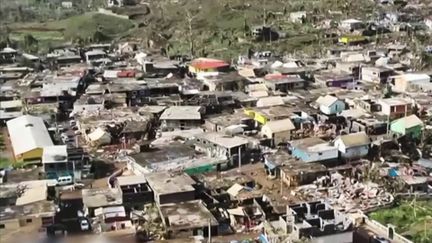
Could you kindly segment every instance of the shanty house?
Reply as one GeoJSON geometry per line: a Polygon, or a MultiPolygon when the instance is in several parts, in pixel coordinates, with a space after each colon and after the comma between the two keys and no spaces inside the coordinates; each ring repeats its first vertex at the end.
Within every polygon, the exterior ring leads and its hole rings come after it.
{"type": "Polygon", "coordinates": [[[202,121],[202,115],[204,112],[204,108],[200,106],[172,106],[168,108],[161,114],[160,119],[162,123],[162,128],[166,130],[171,130],[178,129],[183,130],[193,128],[201,125],[202,121]]]}
{"type": "Polygon", "coordinates": [[[307,82],[303,79],[297,76],[290,76],[278,74],[269,74],[264,77],[264,82],[266,86],[269,90],[276,91],[287,92],[296,89],[300,89],[305,87],[307,82]]]}
{"type": "Polygon", "coordinates": [[[23,227],[35,229],[43,229],[54,223],[54,216],[56,212],[56,208],[53,202],[44,200],[43,201],[35,202],[30,204],[17,206],[0,207],[0,232],[2,236],[8,231],[19,231],[23,227]]]}
{"type": "Polygon", "coordinates": [[[357,132],[359,133],[354,133],[340,136],[336,138],[334,142],[334,146],[337,147],[342,158],[347,159],[357,159],[363,157],[367,155],[369,151],[369,146],[371,142],[369,136],[364,132],[357,132]]]}
{"type": "Polygon", "coordinates": [[[1,50],[0,51],[0,63],[11,63],[15,62],[16,58],[18,54],[18,51],[14,49],[9,47],[6,47],[1,50]]]}
{"type": "Polygon", "coordinates": [[[144,176],[140,175],[129,175],[127,176],[122,176],[116,177],[116,180],[115,184],[122,190],[123,203],[129,205],[140,205],[154,201],[153,200],[153,193],[150,188],[144,176]]]}
{"type": "Polygon", "coordinates": [[[29,115],[25,115],[11,120],[7,121],[7,126],[9,135],[12,145],[16,161],[39,161],[41,160],[44,147],[50,146],[54,145],[42,118],[34,116],[29,115]]]}
{"type": "Polygon", "coordinates": [[[9,101],[0,101],[0,121],[4,121],[18,117],[22,115],[22,107],[23,105],[21,100],[11,100],[9,101]]]}
{"type": "Polygon", "coordinates": [[[200,235],[207,238],[209,235],[214,236],[218,234],[218,222],[211,212],[206,207],[202,201],[198,200],[185,202],[165,204],[160,206],[159,210],[160,212],[163,224],[166,228],[168,239],[178,238],[185,239],[194,236],[200,235]]]}
{"type": "Polygon", "coordinates": [[[393,86],[393,90],[396,92],[405,92],[415,88],[419,86],[420,88],[423,84],[427,84],[426,85],[430,83],[431,78],[430,76],[426,74],[408,73],[391,77],[390,76],[393,86]]]}
{"type": "Polygon", "coordinates": [[[366,67],[361,67],[361,79],[365,81],[379,83],[383,83],[381,84],[387,83],[388,78],[395,73],[392,69],[384,67],[378,67],[372,66],[374,67],[364,66],[366,67]]]}
{"type": "Polygon", "coordinates": [[[338,155],[338,149],[327,142],[317,137],[310,137],[298,140],[294,140],[290,142],[292,155],[297,158],[305,162],[331,161],[337,159],[338,155]]]}
{"type": "Polygon", "coordinates": [[[284,105],[285,103],[282,97],[280,96],[270,96],[268,97],[263,97],[257,100],[256,105],[256,107],[270,107],[275,106],[284,105]]]}
{"type": "Polygon", "coordinates": [[[332,71],[328,71],[326,72],[322,72],[316,75],[314,75],[315,83],[319,84],[322,87],[337,87],[346,88],[354,85],[354,77],[350,73],[342,71],[336,72],[332,71]]]}
{"type": "Polygon", "coordinates": [[[54,145],[52,146],[46,146],[43,150],[42,158],[43,170],[45,172],[48,179],[56,179],[60,176],[73,176],[73,167],[72,163],[68,163],[67,145],[54,145]]]}
{"type": "Polygon", "coordinates": [[[325,95],[327,96],[322,96],[317,99],[317,101],[316,101],[319,106],[320,111],[325,114],[328,115],[336,114],[342,112],[345,108],[345,103],[336,97],[329,95],[325,95]]]}
{"type": "Polygon", "coordinates": [[[146,174],[144,175],[150,187],[153,191],[154,195],[154,199],[157,204],[160,205],[168,203],[178,203],[193,200],[195,199],[195,188],[193,187],[196,183],[190,176],[185,173],[171,173],[163,171],[165,172],[161,172],[146,174]]]}
{"type": "Polygon", "coordinates": [[[196,142],[195,146],[197,151],[205,152],[209,157],[220,158],[226,158],[234,161],[236,159],[245,157],[247,155],[246,151],[249,141],[245,138],[239,136],[235,136],[225,135],[222,133],[203,133],[196,136],[196,142]]]}
{"type": "Polygon", "coordinates": [[[411,114],[412,109],[412,105],[411,102],[405,99],[399,98],[386,98],[388,99],[383,99],[378,102],[381,106],[381,112],[385,115],[392,119],[400,118],[411,114]]]}
{"type": "Polygon", "coordinates": [[[359,29],[364,28],[365,25],[364,24],[362,21],[355,19],[347,19],[340,22],[340,27],[341,29],[351,31],[359,29]]]}
{"type": "Polygon", "coordinates": [[[236,72],[232,72],[228,73],[223,73],[215,75],[208,75],[200,76],[197,78],[203,82],[203,90],[214,91],[240,91],[244,90],[245,85],[247,82],[247,80],[236,72]]]}
{"type": "Polygon", "coordinates": [[[272,140],[272,145],[274,146],[288,141],[291,140],[291,132],[296,128],[290,119],[281,119],[283,120],[268,121],[261,129],[261,134],[267,138],[272,140]]]}
{"type": "Polygon", "coordinates": [[[196,75],[203,73],[216,72],[224,72],[229,70],[230,66],[230,64],[222,60],[206,58],[200,58],[193,60],[191,64],[189,66],[189,72],[196,75]]]}
{"type": "Polygon", "coordinates": [[[423,123],[415,114],[409,116],[398,119],[391,123],[391,127],[390,128],[393,133],[400,135],[408,135],[412,137],[413,138],[419,139],[421,137],[422,133],[423,123]]]}

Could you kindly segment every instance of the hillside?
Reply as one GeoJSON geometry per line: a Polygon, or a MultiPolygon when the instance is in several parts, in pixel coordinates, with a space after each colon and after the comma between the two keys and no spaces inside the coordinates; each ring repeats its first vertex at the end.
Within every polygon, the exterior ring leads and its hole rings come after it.
{"type": "Polygon", "coordinates": [[[44,23],[37,23],[33,22],[27,23],[19,23],[8,26],[11,29],[10,38],[21,43],[25,35],[29,34],[38,39],[41,50],[48,46],[59,44],[66,42],[77,42],[81,41],[86,42],[90,42],[94,41],[96,31],[101,33],[98,35],[101,36],[108,41],[122,36],[132,29],[133,29],[135,25],[133,21],[102,14],[91,12],[57,21],[51,21],[44,23]]]}
{"type": "Polygon", "coordinates": [[[372,12],[374,4],[369,0],[349,0],[345,1],[331,0],[292,1],[276,0],[175,0],[151,1],[144,5],[116,9],[117,12],[131,16],[132,21],[95,13],[85,13],[57,21],[39,22],[32,22],[29,26],[25,24],[14,24],[12,28],[15,37],[19,39],[28,32],[47,43],[51,39],[58,42],[62,39],[66,41],[79,39],[90,42],[97,31],[111,38],[121,38],[125,40],[134,40],[155,49],[166,48],[169,54],[190,54],[192,49],[195,56],[209,56],[220,57],[228,59],[236,57],[240,53],[244,53],[249,49],[263,49],[279,51],[284,53],[303,52],[314,54],[321,51],[325,45],[331,44],[332,40],[323,38],[323,32],[313,26],[321,20],[328,19],[337,20],[343,18],[366,17],[368,12],[372,12]],[[286,38],[271,42],[255,42],[249,35],[251,29],[255,26],[264,24],[270,26],[275,30],[286,33],[286,38]],[[303,24],[290,22],[290,13],[296,11],[308,11],[307,21],[303,24]],[[38,28],[47,28],[44,32],[34,30],[38,28]],[[338,14],[329,13],[330,10],[338,14]]]}
{"type": "Polygon", "coordinates": [[[190,44],[192,40],[195,55],[208,55],[226,58],[233,58],[239,53],[245,53],[249,48],[277,50],[284,52],[305,51],[311,53],[321,49],[320,45],[327,44],[322,39],[322,32],[313,27],[314,22],[325,19],[334,19],[359,16],[363,18],[366,16],[365,12],[370,11],[373,3],[369,0],[355,0],[341,1],[331,0],[309,1],[295,1],[269,0],[265,1],[251,0],[221,0],[217,1],[203,0],[185,1],[187,0],[167,1],[152,1],[150,5],[151,13],[136,21],[140,24],[140,28],[129,36],[138,40],[143,39],[146,43],[149,39],[158,46],[167,48],[170,54],[189,53],[191,48],[190,44]],[[254,43],[248,35],[252,27],[265,24],[279,31],[286,33],[288,38],[279,40],[275,43],[254,43]],[[292,23],[289,19],[289,13],[296,11],[309,11],[308,21],[304,24],[292,23]],[[329,9],[336,11],[341,10],[343,14],[336,16],[328,13],[329,9]]]}

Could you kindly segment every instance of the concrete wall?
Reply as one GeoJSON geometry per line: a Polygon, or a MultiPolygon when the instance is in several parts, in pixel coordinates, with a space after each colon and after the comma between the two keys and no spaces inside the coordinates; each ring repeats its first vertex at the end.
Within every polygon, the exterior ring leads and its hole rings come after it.
{"type": "Polygon", "coordinates": [[[343,158],[350,159],[359,158],[363,157],[367,155],[369,150],[369,146],[367,145],[362,145],[364,146],[359,146],[350,148],[346,148],[343,146],[342,145],[343,149],[339,149],[340,152],[341,150],[341,157],[343,158]]]}
{"type": "Polygon", "coordinates": [[[154,193],[155,197],[155,201],[160,204],[175,203],[190,201],[195,199],[195,191],[185,191],[187,192],[182,192],[167,194],[160,195],[156,192],[154,193]]]}
{"type": "Polygon", "coordinates": [[[278,144],[286,142],[290,140],[291,138],[291,131],[282,131],[284,132],[275,133],[274,136],[274,145],[277,146],[278,144]]]}
{"type": "Polygon", "coordinates": [[[8,220],[0,221],[1,229],[0,227],[0,232],[16,230],[20,228],[19,220],[17,219],[12,219],[8,220]]]}
{"type": "Polygon", "coordinates": [[[295,148],[294,148],[292,152],[293,156],[302,160],[305,162],[311,162],[329,160],[334,159],[338,157],[338,152],[337,148],[331,149],[333,150],[329,150],[318,152],[308,152],[295,148]]]}
{"type": "Polygon", "coordinates": [[[283,142],[286,142],[290,140],[291,138],[291,131],[289,131],[289,130],[276,133],[272,133],[272,132],[267,126],[263,126],[261,130],[261,133],[270,139],[273,139],[274,143],[275,146],[283,142]]]}

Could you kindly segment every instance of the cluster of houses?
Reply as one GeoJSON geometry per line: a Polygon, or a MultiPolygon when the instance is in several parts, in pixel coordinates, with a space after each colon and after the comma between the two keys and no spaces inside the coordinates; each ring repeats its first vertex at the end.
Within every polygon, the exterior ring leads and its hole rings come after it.
{"type": "MultiPolygon", "coordinates": [[[[142,48],[139,43],[96,44],[81,48],[70,46],[58,48],[44,56],[36,57],[8,47],[0,51],[0,117],[4,145],[2,152],[11,165],[1,171],[2,187],[6,189],[0,193],[0,231],[5,240],[16,240],[20,237],[79,237],[84,234],[118,240],[132,236],[139,242],[177,238],[181,242],[208,240],[216,242],[293,242],[304,239],[316,242],[412,242],[396,232],[393,226],[381,224],[367,217],[367,213],[382,207],[391,206],[396,195],[427,197],[432,193],[431,127],[432,99],[431,71],[417,71],[413,67],[413,54],[407,44],[391,42],[367,44],[364,39],[353,35],[367,26],[365,21],[349,19],[339,22],[339,29],[345,33],[339,40],[343,45],[338,45],[320,58],[295,58],[264,51],[242,56],[232,62],[211,58],[168,57],[142,48]],[[17,63],[17,58],[25,58],[38,65],[23,67],[17,63]],[[396,191],[388,184],[403,185],[396,191]]],[[[303,12],[289,15],[294,21],[303,21],[309,13],[303,12]]],[[[395,29],[396,23],[388,15],[382,24],[395,29]]],[[[108,1],[120,6],[124,1],[108,1]]]]}

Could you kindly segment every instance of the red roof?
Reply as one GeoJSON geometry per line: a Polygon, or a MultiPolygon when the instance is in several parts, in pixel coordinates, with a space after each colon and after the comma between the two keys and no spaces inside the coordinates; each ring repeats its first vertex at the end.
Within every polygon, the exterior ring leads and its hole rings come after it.
{"type": "Polygon", "coordinates": [[[199,58],[192,61],[191,66],[198,69],[212,69],[224,67],[228,67],[230,64],[222,60],[205,58],[199,58]]]}
{"type": "Polygon", "coordinates": [[[268,80],[283,79],[287,77],[287,75],[282,75],[284,74],[275,73],[277,74],[266,74],[264,78],[264,79],[268,80]]]}
{"type": "Polygon", "coordinates": [[[117,77],[119,78],[122,78],[135,77],[135,73],[136,74],[134,70],[122,70],[124,71],[120,71],[117,73],[117,77]]]}

